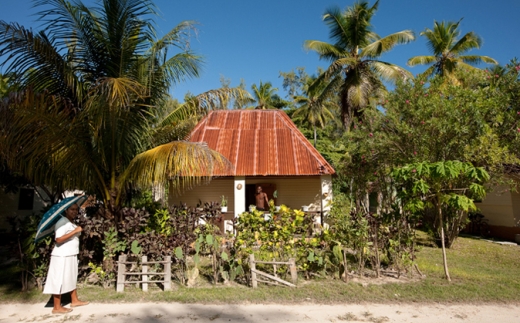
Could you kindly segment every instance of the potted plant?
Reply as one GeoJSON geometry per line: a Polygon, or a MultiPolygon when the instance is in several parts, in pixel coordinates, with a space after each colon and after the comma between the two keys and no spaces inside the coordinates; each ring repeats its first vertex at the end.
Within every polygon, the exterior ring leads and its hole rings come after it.
{"type": "Polygon", "coordinates": [[[227,202],[228,203],[227,199],[223,194],[221,197],[221,212],[224,213],[228,211],[227,208],[228,210],[227,204],[228,206],[227,202]]]}

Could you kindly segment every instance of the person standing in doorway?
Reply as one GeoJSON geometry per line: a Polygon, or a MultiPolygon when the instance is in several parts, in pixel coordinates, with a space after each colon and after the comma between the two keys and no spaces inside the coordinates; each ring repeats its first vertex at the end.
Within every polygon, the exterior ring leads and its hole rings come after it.
{"type": "Polygon", "coordinates": [[[261,186],[257,186],[257,191],[255,195],[256,205],[256,209],[258,210],[265,211],[268,207],[269,204],[267,194],[262,191],[262,187],[261,186]]]}

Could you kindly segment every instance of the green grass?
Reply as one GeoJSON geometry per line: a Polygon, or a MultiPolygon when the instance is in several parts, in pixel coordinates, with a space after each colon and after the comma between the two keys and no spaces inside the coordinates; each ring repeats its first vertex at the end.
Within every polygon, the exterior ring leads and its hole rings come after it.
{"type": "MultiPolygon", "coordinates": [[[[444,278],[441,250],[430,246],[419,246],[417,263],[426,278],[420,279],[410,279],[408,275],[402,279],[383,284],[351,282],[347,284],[338,280],[326,279],[306,281],[300,280],[297,288],[286,288],[261,284],[257,290],[243,286],[214,286],[191,288],[175,285],[173,292],[163,292],[159,290],[152,290],[146,293],[134,288],[127,288],[123,294],[117,293],[112,289],[90,286],[80,287],[79,293],[85,299],[97,302],[132,302],[153,301],[226,304],[233,303],[293,303],[308,302],[324,304],[370,302],[384,303],[407,302],[478,303],[486,302],[497,303],[518,303],[520,299],[520,246],[501,245],[476,239],[460,237],[447,253],[448,261],[452,282],[447,282],[444,278]]],[[[0,283],[0,302],[46,302],[50,297],[37,291],[22,293],[11,285],[0,283]]],[[[6,268],[0,268],[0,274],[5,278],[6,268]]]]}

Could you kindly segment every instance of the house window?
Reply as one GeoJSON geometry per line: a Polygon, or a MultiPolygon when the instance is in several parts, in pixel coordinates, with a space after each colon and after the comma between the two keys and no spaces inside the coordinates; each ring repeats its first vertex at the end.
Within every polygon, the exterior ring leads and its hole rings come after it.
{"type": "Polygon", "coordinates": [[[33,210],[34,202],[34,189],[22,188],[21,187],[19,194],[19,199],[18,210],[33,210]]]}

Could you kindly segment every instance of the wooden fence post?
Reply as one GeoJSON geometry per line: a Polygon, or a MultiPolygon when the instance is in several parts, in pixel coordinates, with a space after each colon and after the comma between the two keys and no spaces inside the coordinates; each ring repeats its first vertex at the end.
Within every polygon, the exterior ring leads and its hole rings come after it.
{"type": "Polygon", "coordinates": [[[148,279],[148,275],[146,274],[148,271],[147,257],[148,256],[142,256],[142,290],[145,292],[149,291],[148,290],[148,282],[147,284],[148,279]]]}
{"type": "Polygon", "coordinates": [[[250,260],[251,274],[252,284],[252,288],[257,288],[257,283],[256,270],[255,259],[254,254],[251,254],[250,257],[249,262],[250,260]]]}
{"type": "Polygon", "coordinates": [[[289,261],[290,265],[290,269],[291,279],[294,284],[298,283],[297,282],[297,268],[295,263],[295,259],[294,258],[290,258],[289,261]]]}
{"type": "Polygon", "coordinates": [[[116,291],[119,292],[124,292],[125,281],[126,263],[125,264],[127,257],[126,255],[120,255],[118,259],[118,270],[117,283],[117,287],[116,291]]]}
{"type": "Polygon", "coordinates": [[[166,256],[165,259],[166,263],[164,265],[164,273],[165,271],[164,280],[164,291],[170,291],[171,289],[171,256],[166,256]]]}

